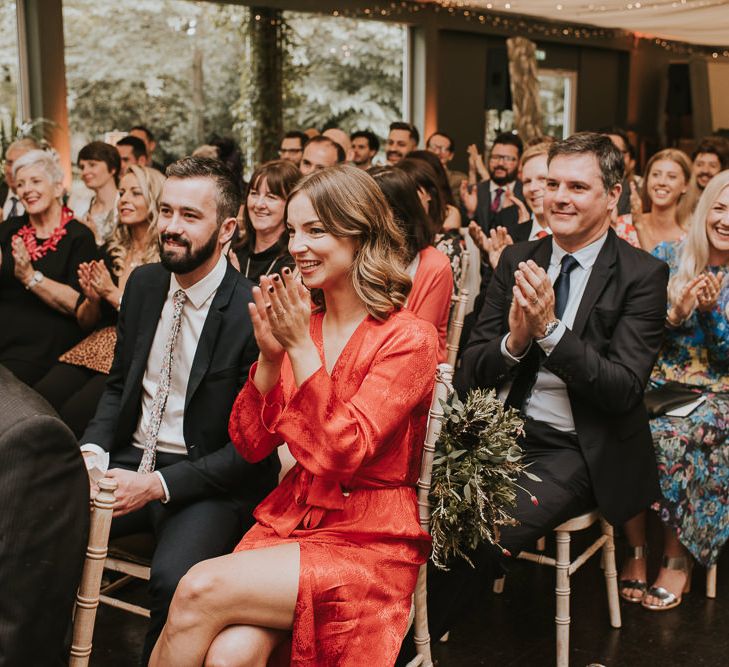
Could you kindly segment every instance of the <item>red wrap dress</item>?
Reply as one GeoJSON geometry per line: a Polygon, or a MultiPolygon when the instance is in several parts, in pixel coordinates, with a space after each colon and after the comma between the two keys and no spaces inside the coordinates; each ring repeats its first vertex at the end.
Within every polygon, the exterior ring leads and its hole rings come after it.
{"type": "Polygon", "coordinates": [[[294,540],[300,544],[300,576],[293,629],[290,664],[299,667],[330,666],[393,665],[404,635],[418,568],[429,557],[430,537],[419,527],[415,491],[434,380],[438,342],[435,327],[403,309],[382,322],[368,316],[354,332],[329,374],[325,368],[322,341],[322,313],[312,314],[310,333],[322,360],[322,366],[297,389],[290,364],[285,357],[280,382],[264,397],[249,380],[235,401],[230,422],[230,436],[240,454],[252,463],[263,459],[285,441],[297,463],[253,513],[258,522],[244,537],[235,551],[268,547],[294,540]]]}

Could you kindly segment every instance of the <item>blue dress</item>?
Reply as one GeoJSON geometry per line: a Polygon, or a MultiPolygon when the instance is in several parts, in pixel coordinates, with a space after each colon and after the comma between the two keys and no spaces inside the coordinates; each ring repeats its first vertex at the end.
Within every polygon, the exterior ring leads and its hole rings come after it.
{"type": "MultiPolygon", "coordinates": [[[[658,466],[662,497],[654,506],[665,524],[676,529],[679,540],[703,566],[715,564],[724,543],[729,537],[729,363],[729,281],[725,280],[714,308],[709,312],[696,311],[678,328],[668,328],[651,380],[653,387],[671,380],[700,390],[707,400],[687,417],[661,417],[651,420],[651,428],[658,466]]],[[[677,270],[681,243],[660,243],[652,253],[668,263],[672,277],[677,270]]],[[[710,266],[707,270],[715,273],[728,271],[729,266],[710,266]]]]}

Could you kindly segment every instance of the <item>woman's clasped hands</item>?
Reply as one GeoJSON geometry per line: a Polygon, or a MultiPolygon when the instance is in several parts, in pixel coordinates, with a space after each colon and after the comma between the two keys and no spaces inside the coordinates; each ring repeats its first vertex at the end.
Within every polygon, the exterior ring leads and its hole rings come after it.
{"type": "Polygon", "coordinates": [[[669,325],[678,326],[684,322],[695,308],[703,312],[711,311],[716,304],[724,278],[724,271],[716,274],[706,272],[695,277],[684,286],[678,298],[669,311],[667,318],[669,325]]]}

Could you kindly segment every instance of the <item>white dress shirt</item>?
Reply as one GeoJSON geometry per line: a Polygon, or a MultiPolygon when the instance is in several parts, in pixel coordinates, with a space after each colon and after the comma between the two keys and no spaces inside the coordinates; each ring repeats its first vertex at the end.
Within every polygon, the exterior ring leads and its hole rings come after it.
{"type": "Polygon", "coordinates": [[[550,226],[542,227],[536,219],[532,212],[531,221],[531,228],[529,236],[527,240],[530,241],[535,240],[539,238],[538,236],[540,232],[545,232],[550,235],[552,234],[550,226]]]}
{"type": "MultiPolygon", "coordinates": [[[[187,297],[182,309],[180,327],[172,359],[169,392],[157,439],[157,451],[179,455],[188,455],[183,432],[185,399],[192,365],[202,331],[212,302],[227,270],[227,260],[222,255],[212,271],[192,286],[184,289],[180,286],[174,274],[170,277],[170,286],[160,316],[142,380],[142,402],[139,420],[132,438],[132,445],[143,450],[146,432],[148,427],[155,393],[159,382],[165,347],[172,327],[173,311],[173,295],[178,289],[183,289],[187,297]]],[[[99,454],[103,451],[97,444],[86,443],[81,449],[99,454]]],[[[165,494],[164,502],[169,501],[169,492],[162,473],[155,470],[161,481],[165,494]]]]}
{"type": "MultiPolygon", "coordinates": [[[[557,430],[574,433],[575,427],[566,385],[562,380],[543,366],[541,366],[531,393],[527,398],[525,406],[526,416],[535,420],[545,422],[557,430]]],[[[536,341],[548,357],[561,339],[566,329],[572,327],[590,275],[598,255],[607,237],[607,231],[601,238],[571,254],[579,264],[570,272],[570,289],[568,301],[559,325],[552,334],[536,341]]],[[[563,256],[567,254],[552,238],[552,252],[548,271],[548,275],[553,285],[559,275],[563,256]]],[[[509,334],[505,334],[501,343],[501,351],[506,360],[507,365],[512,366],[520,361],[527,353],[528,349],[518,359],[508,352],[506,345],[509,334]]],[[[510,382],[499,390],[499,398],[505,402],[511,387],[510,382]]]]}
{"type": "MultiPolygon", "coordinates": [[[[183,432],[184,409],[187,386],[199,339],[213,299],[226,271],[227,261],[222,255],[213,270],[191,287],[183,290],[187,297],[182,310],[179,335],[175,347],[172,360],[169,392],[157,439],[157,451],[171,454],[188,455],[183,432]]],[[[143,449],[155,393],[159,383],[165,348],[172,327],[173,313],[173,295],[181,287],[172,273],[169,288],[150,350],[142,383],[142,407],[138,424],[133,436],[132,444],[136,447],[143,449]]]]}
{"type": "Polygon", "coordinates": [[[19,216],[23,215],[25,211],[24,207],[18,196],[12,190],[8,189],[7,196],[2,208],[3,214],[3,220],[7,220],[10,212],[13,206],[13,199],[15,198],[17,201],[16,211],[16,215],[19,216]]]}

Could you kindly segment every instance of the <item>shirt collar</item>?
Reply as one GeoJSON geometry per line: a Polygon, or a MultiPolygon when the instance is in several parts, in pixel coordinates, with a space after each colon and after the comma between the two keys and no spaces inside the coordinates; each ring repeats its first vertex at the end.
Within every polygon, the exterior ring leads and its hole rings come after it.
{"type": "MultiPolygon", "coordinates": [[[[580,267],[585,270],[591,269],[595,262],[599,253],[603,246],[607,238],[608,230],[602,236],[590,244],[570,254],[577,260],[580,267]]],[[[560,265],[563,257],[568,253],[558,245],[557,241],[553,236],[552,250],[552,254],[550,262],[551,265],[560,265]]]]}
{"type": "Polygon", "coordinates": [[[495,184],[493,180],[490,180],[490,191],[493,195],[498,188],[500,188],[504,191],[513,191],[516,181],[513,181],[503,185],[499,185],[495,184]]]}
{"type": "Polygon", "coordinates": [[[227,260],[222,254],[215,267],[203,278],[193,285],[187,288],[181,288],[174,273],[171,276],[169,294],[173,294],[179,289],[183,289],[187,297],[196,309],[199,309],[216,291],[220,285],[227,269],[227,260]]]}
{"type": "Polygon", "coordinates": [[[532,212],[530,220],[530,234],[528,240],[536,240],[539,232],[543,231],[550,235],[552,234],[550,226],[543,227],[538,223],[533,212],[532,212]]]}

